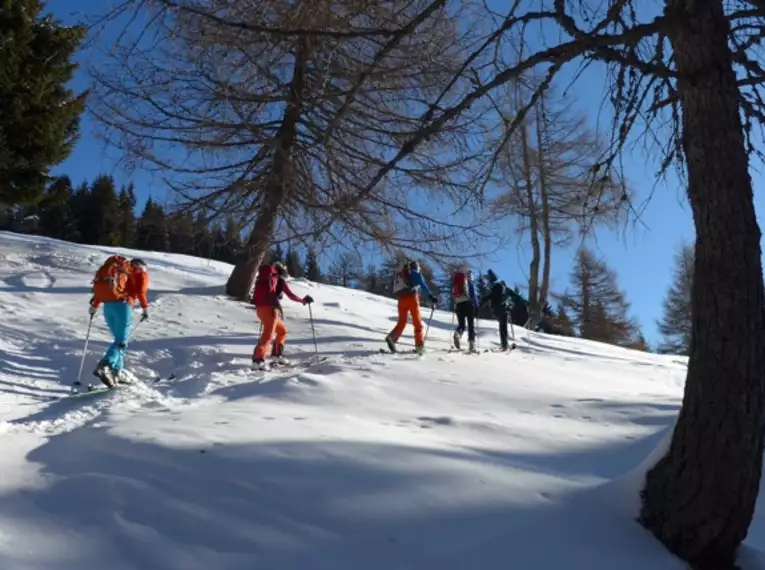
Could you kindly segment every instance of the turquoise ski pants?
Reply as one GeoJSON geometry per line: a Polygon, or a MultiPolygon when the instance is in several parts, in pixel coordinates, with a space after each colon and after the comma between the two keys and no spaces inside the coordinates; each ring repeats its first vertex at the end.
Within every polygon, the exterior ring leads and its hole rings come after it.
{"type": "Polygon", "coordinates": [[[124,357],[127,347],[127,342],[131,329],[133,314],[133,310],[131,305],[127,303],[118,301],[108,302],[103,304],[103,310],[106,323],[114,338],[114,342],[109,346],[102,360],[109,365],[113,370],[118,372],[124,368],[124,357]]]}

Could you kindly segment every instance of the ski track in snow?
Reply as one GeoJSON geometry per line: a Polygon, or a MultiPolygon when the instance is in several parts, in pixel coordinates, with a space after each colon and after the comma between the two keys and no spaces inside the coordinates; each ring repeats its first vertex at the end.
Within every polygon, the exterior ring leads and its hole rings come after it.
{"type": "MultiPolygon", "coordinates": [[[[260,373],[248,369],[259,329],[253,308],[222,295],[229,265],[184,256],[71,244],[37,237],[0,233],[0,430],[0,568],[11,570],[210,570],[498,570],[502,569],[679,570],[684,567],[633,522],[643,475],[666,447],[682,396],[686,358],[647,354],[591,342],[515,330],[517,348],[508,354],[449,352],[452,314],[437,310],[429,331],[427,355],[379,353],[395,320],[395,301],[360,292],[293,279],[296,294],[311,293],[322,362],[260,373]],[[151,319],[137,328],[125,363],[139,381],[112,392],[69,399],[69,384],[76,378],[88,322],[87,305],[93,271],[113,252],[140,256],[150,264],[151,319]]],[[[285,301],[289,358],[312,358],[314,346],[307,308],[285,301]]],[[[739,560],[745,570],[765,569],[765,517],[758,512],[739,560]]],[[[99,383],[90,373],[110,341],[100,312],[94,322],[82,381],[99,383]]],[[[495,323],[480,322],[479,346],[497,348],[495,323]]],[[[413,348],[409,327],[401,341],[401,351],[413,348]]]]}

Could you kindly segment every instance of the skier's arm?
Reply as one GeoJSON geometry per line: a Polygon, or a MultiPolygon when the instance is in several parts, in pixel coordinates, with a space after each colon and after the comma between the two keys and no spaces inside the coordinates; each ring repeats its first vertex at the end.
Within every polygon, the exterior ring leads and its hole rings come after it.
{"type": "Polygon", "coordinates": [[[468,285],[469,294],[470,294],[474,306],[478,306],[479,305],[479,301],[474,283],[470,282],[468,285]]]}
{"type": "Polygon", "coordinates": [[[140,272],[134,273],[133,276],[135,291],[133,292],[142,309],[147,309],[149,305],[147,295],[149,283],[149,278],[147,273],[141,270],[140,272]]]}
{"type": "Polygon", "coordinates": [[[434,297],[433,296],[426,284],[421,274],[415,270],[411,270],[410,274],[411,280],[413,286],[420,286],[425,293],[430,297],[434,297]]]}
{"type": "Polygon", "coordinates": [[[299,297],[293,293],[284,279],[280,279],[279,283],[281,286],[281,292],[287,295],[288,298],[295,302],[299,303],[303,303],[304,299],[299,297]]]}

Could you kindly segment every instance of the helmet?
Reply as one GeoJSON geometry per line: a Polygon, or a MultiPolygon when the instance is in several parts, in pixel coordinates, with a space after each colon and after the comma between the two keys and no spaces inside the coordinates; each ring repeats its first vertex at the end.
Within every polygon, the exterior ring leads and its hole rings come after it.
{"type": "Polygon", "coordinates": [[[274,269],[280,277],[284,278],[288,277],[288,272],[286,268],[281,262],[278,261],[272,264],[274,269]]]}
{"type": "Polygon", "coordinates": [[[143,260],[139,258],[133,258],[130,263],[132,267],[132,268],[137,269],[143,271],[147,271],[148,267],[144,260],[143,260]]]}
{"type": "Polygon", "coordinates": [[[406,267],[412,270],[419,271],[420,269],[420,265],[418,261],[414,260],[408,260],[406,267]]]}

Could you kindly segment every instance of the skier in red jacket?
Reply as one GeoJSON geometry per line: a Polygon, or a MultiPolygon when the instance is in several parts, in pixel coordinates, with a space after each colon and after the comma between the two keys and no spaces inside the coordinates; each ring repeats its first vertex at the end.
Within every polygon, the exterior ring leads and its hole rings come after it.
{"type": "Polygon", "coordinates": [[[266,366],[265,361],[268,355],[272,337],[276,335],[273,345],[272,356],[277,363],[284,363],[283,352],[287,334],[287,328],[280,317],[281,309],[280,301],[283,295],[298,303],[307,304],[312,303],[313,299],[307,295],[301,298],[293,293],[286,281],[288,274],[283,264],[277,262],[271,265],[265,264],[259,267],[253,295],[251,302],[256,306],[257,315],[262,324],[262,331],[258,342],[253,354],[253,365],[262,368],[266,366]]]}

